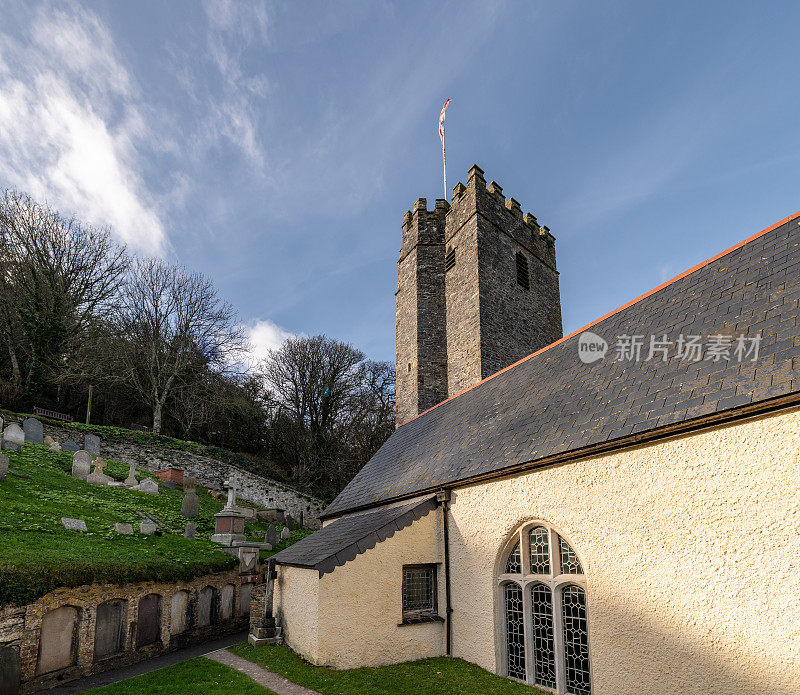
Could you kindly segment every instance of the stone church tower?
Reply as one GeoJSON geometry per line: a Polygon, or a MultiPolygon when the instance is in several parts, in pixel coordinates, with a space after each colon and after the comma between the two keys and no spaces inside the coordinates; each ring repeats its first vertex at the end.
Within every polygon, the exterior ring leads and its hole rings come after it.
{"type": "Polygon", "coordinates": [[[452,206],[442,199],[436,200],[434,211],[428,211],[426,199],[420,198],[404,218],[402,247],[399,260],[396,320],[397,372],[397,421],[399,425],[490,375],[562,337],[561,309],[554,236],[530,214],[523,215],[519,202],[512,198],[505,200],[501,187],[494,181],[487,186],[481,169],[475,164],[469,170],[466,188],[461,182],[454,187],[452,206]]]}

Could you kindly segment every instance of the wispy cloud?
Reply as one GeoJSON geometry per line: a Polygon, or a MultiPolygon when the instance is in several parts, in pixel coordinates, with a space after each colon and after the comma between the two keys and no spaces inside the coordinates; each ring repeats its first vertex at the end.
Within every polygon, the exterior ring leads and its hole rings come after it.
{"type": "Polygon", "coordinates": [[[165,228],[157,208],[140,176],[140,147],[149,147],[152,138],[143,115],[146,111],[136,85],[115,46],[109,30],[93,12],[72,5],[40,6],[20,36],[0,30],[0,178],[5,184],[23,189],[63,210],[97,224],[110,224],[123,241],[140,250],[158,254],[163,253],[167,244],[165,228]]]}

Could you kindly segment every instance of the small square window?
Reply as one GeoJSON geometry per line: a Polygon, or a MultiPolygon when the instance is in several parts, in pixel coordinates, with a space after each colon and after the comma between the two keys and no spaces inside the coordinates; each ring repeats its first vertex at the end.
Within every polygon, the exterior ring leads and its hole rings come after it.
{"type": "Polygon", "coordinates": [[[436,572],[437,567],[434,563],[425,565],[403,565],[402,597],[403,621],[423,620],[427,618],[436,617],[438,613],[437,600],[436,572]]]}

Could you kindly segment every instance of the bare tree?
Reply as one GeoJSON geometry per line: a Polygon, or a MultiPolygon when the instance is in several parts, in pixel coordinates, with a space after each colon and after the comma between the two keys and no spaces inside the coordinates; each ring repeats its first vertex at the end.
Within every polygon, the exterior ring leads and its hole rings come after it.
{"type": "Polygon", "coordinates": [[[41,387],[61,369],[66,354],[76,349],[91,336],[90,324],[106,314],[113,305],[129,262],[125,249],[113,241],[109,229],[99,229],[68,218],[20,193],[7,189],[0,200],[0,320],[2,336],[9,354],[13,379],[19,387],[24,381],[29,393],[41,387]]]}
{"type": "Polygon", "coordinates": [[[154,432],[160,432],[165,405],[187,370],[201,363],[209,369],[225,369],[237,360],[246,343],[242,327],[237,325],[235,313],[230,305],[220,299],[212,282],[201,274],[168,264],[162,260],[149,258],[136,261],[128,277],[116,323],[125,346],[121,356],[125,371],[125,377],[152,411],[154,432]]]}

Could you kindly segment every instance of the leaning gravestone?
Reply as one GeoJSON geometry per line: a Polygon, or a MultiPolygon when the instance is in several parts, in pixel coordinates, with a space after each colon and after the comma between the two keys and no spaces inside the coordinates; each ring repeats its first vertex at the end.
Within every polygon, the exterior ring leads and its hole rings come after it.
{"type": "Polygon", "coordinates": [[[280,535],[281,540],[285,540],[290,538],[290,532],[288,528],[289,527],[284,527],[280,535]]]}
{"type": "Polygon", "coordinates": [[[100,443],[101,441],[99,436],[92,434],[85,434],[84,439],[84,449],[90,453],[94,456],[100,456],[100,443]]]}
{"type": "Polygon", "coordinates": [[[23,429],[16,423],[11,423],[3,430],[3,441],[2,448],[4,449],[19,450],[25,440],[25,434],[23,429]]]}
{"type": "Polygon", "coordinates": [[[181,513],[185,518],[192,518],[196,517],[199,511],[199,499],[196,493],[196,480],[192,477],[187,477],[184,482],[184,486],[185,494],[182,502],[181,513]]]}
{"type": "Polygon", "coordinates": [[[61,518],[63,527],[68,530],[87,531],[87,529],[85,521],[81,519],[65,518],[61,518]]]}
{"type": "Polygon", "coordinates": [[[189,539],[193,539],[196,537],[196,533],[197,529],[196,524],[190,522],[185,525],[184,537],[189,539]]]}
{"type": "Polygon", "coordinates": [[[115,480],[103,472],[104,467],[108,464],[101,458],[95,460],[95,468],[85,480],[89,483],[99,485],[108,485],[115,480]]]}
{"type": "Polygon", "coordinates": [[[44,436],[42,423],[37,418],[26,418],[23,423],[23,428],[25,436],[25,441],[26,441],[38,444],[43,444],[43,438],[44,436]]]}
{"type": "Polygon", "coordinates": [[[81,451],[80,445],[79,447],[75,442],[71,440],[66,440],[61,446],[62,450],[73,452],[81,451]]]}
{"type": "Polygon", "coordinates": [[[0,482],[5,481],[8,469],[9,464],[9,460],[7,456],[3,454],[0,454],[0,482]]]}
{"type": "Polygon", "coordinates": [[[119,534],[125,535],[129,535],[133,533],[133,528],[132,524],[128,523],[116,523],[114,526],[114,530],[119,534]]]}
{"type": "Polygon", "coordinates": [[[73,453],[72,476],[86,480],[89,475],[92,462],[92,458],[90,454],[82,449],[73,453]]]}
{"type": "Polygon", "coordinates": [[[159,494],[158,482],[157,484],[152,478],[147,478],[140,483],[134,489],[150,494],[155,495],[159,494]]]}
{"type": "Polygon", "coordinates": [[[141,534],[146,535],[152,535],[157,531],[157,526],[155,523],[147,522],[140,522],[139,527],[141,534]]]}
{"type": "Polygon", "coordinates": [[[43,444],[48,447],[49,450],[54,453],[59,453],[61,450],[61,445],[57,442],[50,436],[46,435],[43,440],[43,444]]]}
{"type": "Polygon", "coordinates": [[[265,543],[269,544],[274,548],[278,540],[278,536],[277,531],[274,525],[270,524],[265,535],[265,543]]]}

